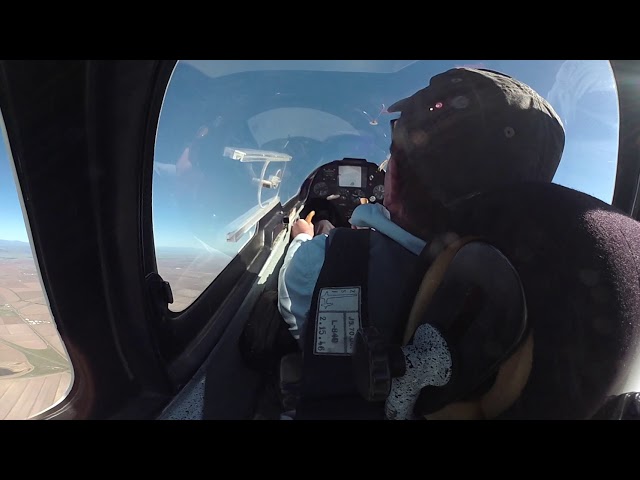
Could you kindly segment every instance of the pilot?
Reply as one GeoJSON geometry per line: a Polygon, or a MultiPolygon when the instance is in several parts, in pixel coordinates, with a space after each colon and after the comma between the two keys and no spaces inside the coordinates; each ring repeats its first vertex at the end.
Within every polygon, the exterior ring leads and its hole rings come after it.
{"type": "MultiPolygon", "coordinates": [[[[399,118],[392,121],[392,140],[386,174],[384,204],[363,204],[356,208],[349,222],[355,227],[372,229],[369,248],[369,311],[389,318],[402,307],[406,280],[423,249],[447,230],[447,210],[455,203],[478,193],[515,182],[528,181],[551,182],[559,165],[565,144],[565,134],[561,120],[550,104],[527,85],[502,73],[475,68],[455,68],[433,76],[428,86],[389,107],[388,112],[400,112],[399,118]]],[[[279,275],[279,309],[291,333],[303,349],[306,327],[315,289],[331,239],[331,233],[325,227],[314,237],[314,224],[301,219],[292,224],[292,240],[279,275]]],[[[430,347],[432,369],[427,384],[444,390],[453,376],[451,353],[457,346],[446,343],[445,336],[435,328],[430,328],[424,340],[430,347]]],[[[395,392],[387,401],[386,412],[388,418],[410,418],[412,414],[392,399],[403,398],[402,384],[394,383],[395,392]]],[[[482,348],[476,354],[482,356],[482,348]]]]}

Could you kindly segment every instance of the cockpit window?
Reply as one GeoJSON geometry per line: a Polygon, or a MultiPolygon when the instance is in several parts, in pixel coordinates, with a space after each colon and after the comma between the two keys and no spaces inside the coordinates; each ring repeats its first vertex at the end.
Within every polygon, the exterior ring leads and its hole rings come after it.
{"type": "Polygon", "coordinates": [[[426,86],[430,77],[452,67],[471,66],[499,71],[524,81],[548,99],[560,115],[566,129],[565,153],[553,182],[590,194],[608,203],[612,201],[617,163],[619,113],[613,75],[608,61],[590,60],[491,61],[475,60],[322,60],[254,61],[191,60],[178,62],[164,98],[155,145],[153,196],[153,221],[159,273],[172,285],[175,302],[169,307],[174,311],[184,310],[198,297],[255,233],[257,222],[275,206],[295,197],[307,176],[323,164],[347,157],[364,159],[379,165],[387,158],[389,147],[389,121],[398,115],[387,112],[388,106],[426,86]]]}
{"type": "Polygon", "coordinates": [[[608,61],[569,60],[561,63],[555,75],[553,84],[549,90],[547,97],[563,120],[567,138],[563,158],[553,182],[587,193],[608,203],[612,203],[617,164],[619,125],[619,116],[618,101],[614,78],[608,61]]]}

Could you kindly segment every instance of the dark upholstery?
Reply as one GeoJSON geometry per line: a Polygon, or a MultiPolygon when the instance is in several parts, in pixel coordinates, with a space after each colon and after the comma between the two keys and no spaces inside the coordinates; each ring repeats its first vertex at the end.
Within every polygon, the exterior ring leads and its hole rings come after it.
{"type": "Polygon", "coordinates": [[[608,205],[590,196],[560,186],[548,184],[522,184],[468,199],[452,207],[451,230],[460,236],[479,235],[491,242],[509,258],[519,273],[525,290],[529,319],[534,330],[534,354],[531,375],[520,399],[501,417],[532,419],[589,419],[605,402],[609,395],[618,394],[639,348],[640,318],[640,224],[608,205]]]}

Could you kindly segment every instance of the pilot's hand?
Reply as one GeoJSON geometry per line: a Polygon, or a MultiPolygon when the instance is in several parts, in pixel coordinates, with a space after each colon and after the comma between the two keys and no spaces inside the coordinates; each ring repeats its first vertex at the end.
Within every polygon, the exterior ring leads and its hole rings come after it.
{"type": "Polygon", "coordinates": [[[306,219],[302,220],[302,219],[297,220],[292,226],[291,234],[292,238],[296,238],[299,234],[304,233],[309,234],[312,238],[314,235],[314,227],[311,222],[314,215],[315,215],[315,211],[313,211],[307,215],[306,219]]]}

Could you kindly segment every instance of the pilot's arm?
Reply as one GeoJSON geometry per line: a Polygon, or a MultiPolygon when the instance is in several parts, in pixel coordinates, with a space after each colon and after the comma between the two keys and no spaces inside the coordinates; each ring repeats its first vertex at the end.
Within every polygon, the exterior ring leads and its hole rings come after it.
{"type": "MultiPolygon", "coordinates": [[[[278,307],[293,336],[300,344],[304,327],[311,304],[313,294],[325,257],[325,251],[326,235],[319,235],[313,238],[313,225],[307,224],[311,229],[297,228],[295,223],[292,228],[293,239],[290,244],[281,269],[279,273],[278,290],[278,307]]],[[[301,220],[296,223],[305,221],[301,220]]]]}

